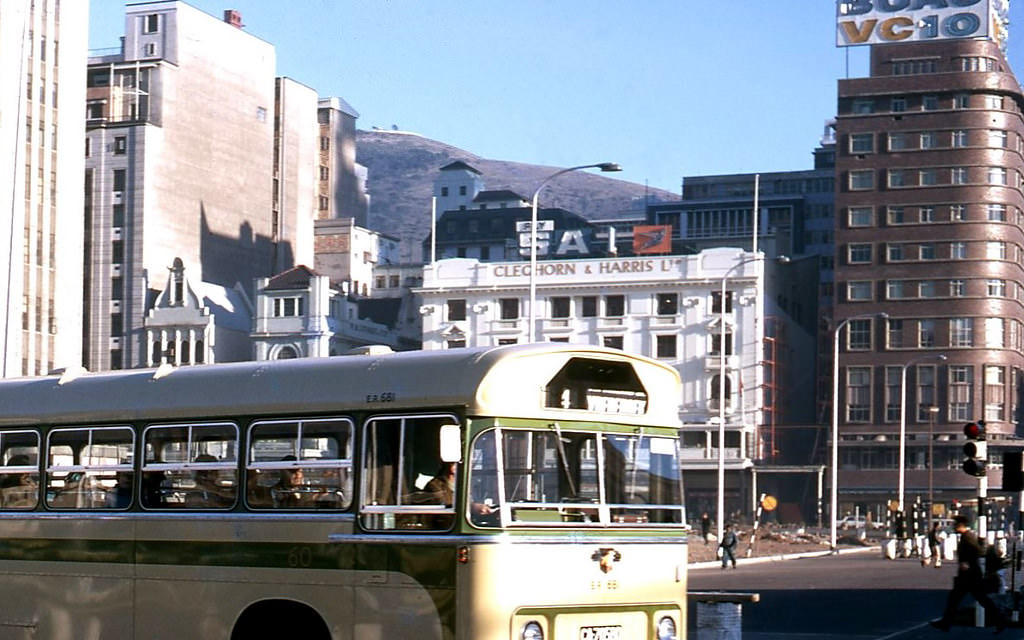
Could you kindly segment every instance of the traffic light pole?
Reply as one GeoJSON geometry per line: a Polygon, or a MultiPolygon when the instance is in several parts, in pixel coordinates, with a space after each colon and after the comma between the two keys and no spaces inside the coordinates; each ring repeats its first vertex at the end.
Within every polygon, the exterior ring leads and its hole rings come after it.
{"type": "MultiPolygon", "coordinates": [[[[978,478],[978,498],[977,503],[978,514],[977,518],[978,540],[983,546],[987,537],[987,508],[986,504],[988,484],[987,476],[984,475],[978,478]]],[[[975,602],[975,627],[985,627],[985,611],[983,606],[975,602]]]]}

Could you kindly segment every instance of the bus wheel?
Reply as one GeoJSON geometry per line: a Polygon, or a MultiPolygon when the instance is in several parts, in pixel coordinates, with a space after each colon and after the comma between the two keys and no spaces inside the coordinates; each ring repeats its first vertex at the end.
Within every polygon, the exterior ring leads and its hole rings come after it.
{"type": "Polygon", "coordinates": [[[231,640],[253,640],[270,637],[293,637],[305,640],[331,640],[331,635],[326,624],[318,613],[312,608],[302,603],[288,600],[265,600],[250,605],[239,617],[232,631],[231,640]]]}

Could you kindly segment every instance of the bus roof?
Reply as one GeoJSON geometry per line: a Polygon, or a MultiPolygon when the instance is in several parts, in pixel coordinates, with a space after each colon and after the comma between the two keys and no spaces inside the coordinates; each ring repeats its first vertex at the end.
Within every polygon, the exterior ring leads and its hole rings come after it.
{"type": "Polygon", "coordinates": [[[562,420],[589,419],[582,410],[589,406],[597,410],[602,420],[653,426],[677,426],[681,390],[678,373],[669,366],[647,358],[610,349],[580,345],[540,343],[489,348],[475,348],[185,366],[100,373],[0,380],[0,426],[63,424],[96,424],[116,422],[222,418],[251,414],[309,414],[325,412],[417,410],[452,407],[464,408],[468,415],[562,420]],[[619,371],[606,377],[611,383],[593,381],[580,402],[573,384],[563,382],[570,371],[594,371],[604,365],[619,371]],[[640,393],[621,381],[631,376],[640,393]],[[552,389],[553,381],[566,389],[552,389]]]}

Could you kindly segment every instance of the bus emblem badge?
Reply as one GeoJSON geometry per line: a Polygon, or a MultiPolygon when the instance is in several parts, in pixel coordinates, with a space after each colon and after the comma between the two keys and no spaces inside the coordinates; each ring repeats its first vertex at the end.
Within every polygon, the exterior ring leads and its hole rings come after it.
{"type": "Polygon", "coordinates": [[[608,573],[613,569],[614,563],[621,560],[621,554],[613,548],[599,548],[591,557],[592,560],[599,562],[600,570],[604,573],[608,573]]]}

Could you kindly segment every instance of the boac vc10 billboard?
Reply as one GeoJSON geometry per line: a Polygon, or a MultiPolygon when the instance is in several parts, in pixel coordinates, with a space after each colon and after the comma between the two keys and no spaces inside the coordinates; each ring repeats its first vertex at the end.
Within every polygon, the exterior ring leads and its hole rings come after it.
{"type": "Polygon", "coordinates": [[[1003,44],[1005,40],[1009,0],[837,0],[837,47],[960,38],[989,38],[1003,44]]]}

